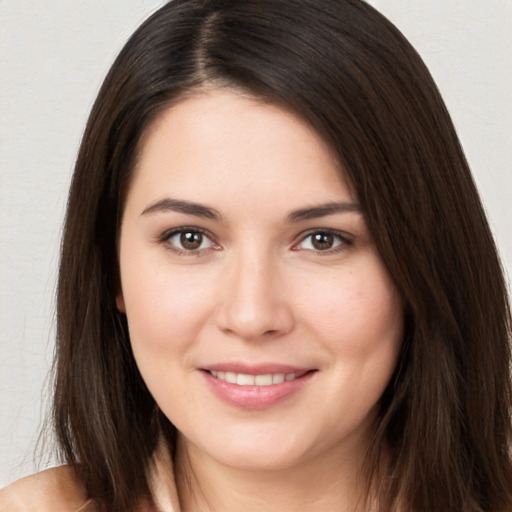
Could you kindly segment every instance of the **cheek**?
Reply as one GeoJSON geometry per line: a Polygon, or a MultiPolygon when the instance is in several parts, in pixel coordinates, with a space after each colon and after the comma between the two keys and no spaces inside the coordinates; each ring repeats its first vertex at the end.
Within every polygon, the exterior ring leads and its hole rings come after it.
{"type": "Polygon", "coordinates": [[[208,295],[202,279],[190,272],[177,271],[171,272],[167,269],[159,270],[158,265],[138,266],[135,260],[131,265],[127,266],[122,274],[123,294],[132,344],[135,351],[143,350],[158,356],[170,351],[175,351],[187,344],[201,326],[206,311],[209,307],[208,295]],[[144,268],[144,272],[139,271],[144,268]]]}
{"type": "Polygon", "coordinates": [[[137,273],[136,263],[125,269],[123,284],[123,291],[131,343],[136,363],[149,390],[161,408],[169,417],[179,403],[192,400],[187,387],[182,386],[191,370],[188,362],[190,350],[204,324],[205,312],[208,307],[205,292],[191,273],[163,271],[159,273],[157,267],[150,265],[151,271],[137,273]]]}
{"type": "Polygon", "coordinates": [[[383,393],[395,368],[403,337],[403,307],[401,298],[392,281],[378,259],[366,261],[364,266],[352,268],[350,272],[341,273],[326,286],[321,293],[309,294],[309,301],[315,301],[311,310],[317,313],[309,318],[309,332],[321,339],[330,359],[330,367],[333,377],[330,383],[329,393],[334,403],[342,403],[345,411],[352,410],[355,423],[369,414],[383,393]]]}
{"type": "Polygon", "coordinates": [[[333,381],[332,394],[338,398],[342,396],[347,410],[352,410],[354,420],[365,418],[379,401],[395,369],[403,337],[403,306],[401,298],[390,278],[380,266],[376,266],[372,271],[355,275],[345,280],[342,291],[333,292],[330,298],[330,307],[325,309],[321,321],[325,328],[325,339],[332,358],[332,366],[337,375],[333,381]]]}
{"type": "Polygon", "coordinates": [[[367,351],[371,351],[386,343],[396,344],[396,340],[401,340],[403,327],[403,309],[401,299],[393,283],[384,270],[377,266],[364,269],[364,271],[354,271],[338,276],[316,293],[308,293],[306,300],[311,312],[310,324],[323,333],[324,338],[331,340],[334,348],[352,350],[363,355],[367,351]]]}

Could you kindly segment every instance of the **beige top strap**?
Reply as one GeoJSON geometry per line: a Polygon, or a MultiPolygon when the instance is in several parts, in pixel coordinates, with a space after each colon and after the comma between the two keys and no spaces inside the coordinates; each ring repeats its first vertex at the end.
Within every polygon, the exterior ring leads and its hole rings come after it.
{"type": "Polygon", "coordinates": [[[162,439],[159,444],[154,456],[150,476],[150,486],[153,499],[158,512],[180,512],[180,506],[174,476],[172,460],[166,442],[162,439]]]}

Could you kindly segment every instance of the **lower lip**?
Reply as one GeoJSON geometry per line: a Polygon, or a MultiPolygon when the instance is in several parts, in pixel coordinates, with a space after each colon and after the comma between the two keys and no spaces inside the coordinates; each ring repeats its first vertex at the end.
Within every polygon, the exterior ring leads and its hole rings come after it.
{"type": "Polygon", "coordinates": [[[243,386],[226,382],[226,381],[213,377],[209,372],[203,371],[206,381],[213,393],[226,403],[239,408],[254,410],[268,408],[282,401],[301,390],[311,379],[316,372],[311,371],[293,380],[267,386],[243,386]]]}

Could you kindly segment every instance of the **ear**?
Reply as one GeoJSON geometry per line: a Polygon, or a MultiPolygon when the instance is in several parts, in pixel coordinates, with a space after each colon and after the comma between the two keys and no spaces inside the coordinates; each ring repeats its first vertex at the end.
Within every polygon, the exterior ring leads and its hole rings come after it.
{"type": "Polygon", "coordinates": [[[126,313],[126,309],[124,299],[124,297],[121,289],[120,289],[117,294],[116,297],[116,304],[118,311],[125,314],[126,313]]]}

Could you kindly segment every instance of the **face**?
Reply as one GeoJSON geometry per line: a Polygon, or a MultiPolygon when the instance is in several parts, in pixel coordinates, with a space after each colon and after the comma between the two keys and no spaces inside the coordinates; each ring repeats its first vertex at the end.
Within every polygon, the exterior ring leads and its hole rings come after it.
{"type": "Polygon", "coordinates": [[[279,107],[259,102],[237,92],[223,90],[188,98],[164,111],[145,134],[137,167],[127,197],[120,234],[119,249],[121,285],[117,300],[119,310],[126,313],[135,358],[145,381],[161,410],[178,429],[181,443],[201,456],[233,467],[256,468],[288,468],[312,458],[349,455],[364,448],[377,403],[394,369],[402,336],[402,302],[376,250],[355,197],[341,177],[339,166],[320,137],[298,118],[279,107]]]}

